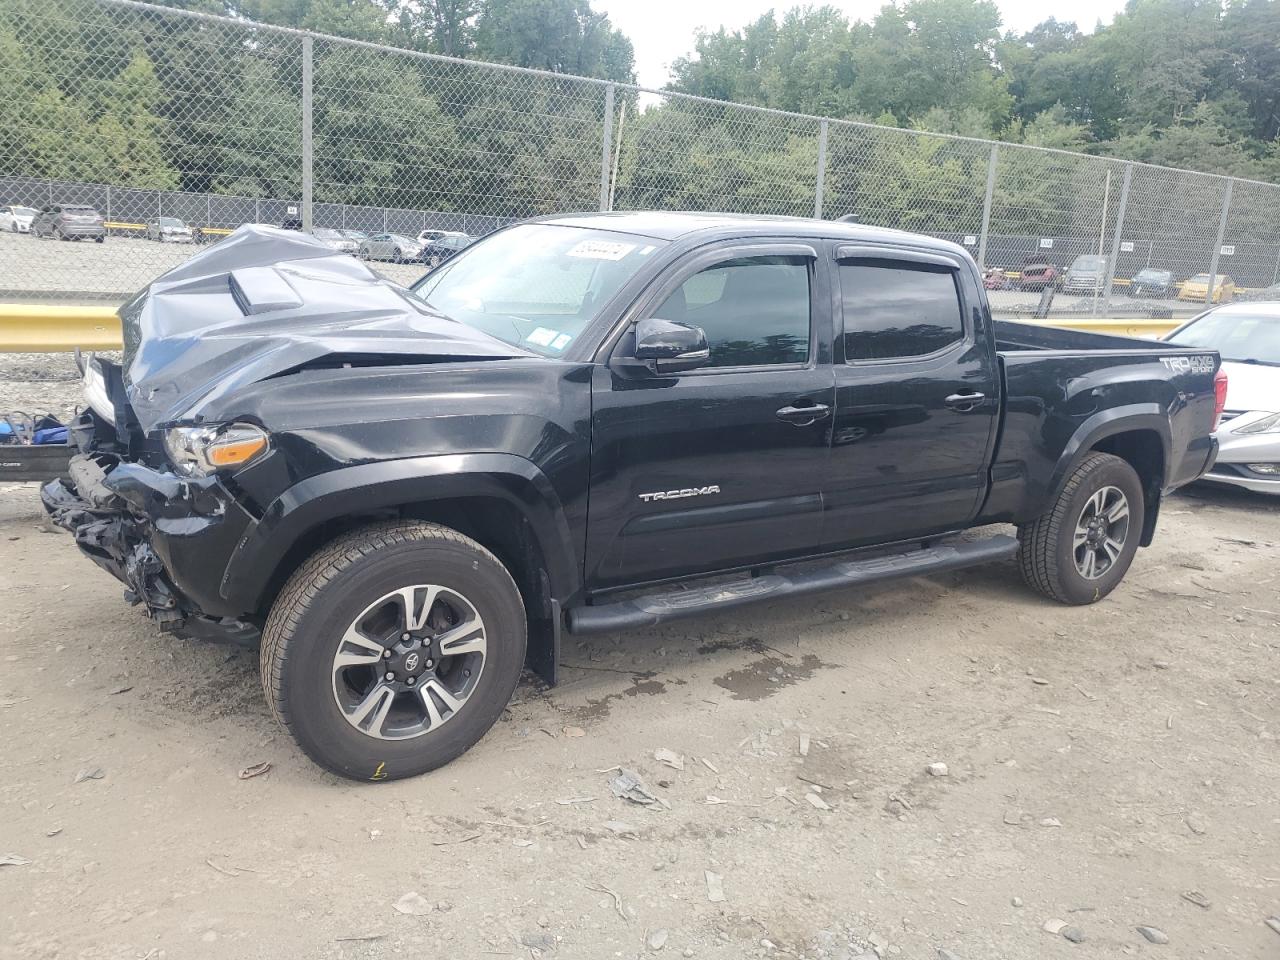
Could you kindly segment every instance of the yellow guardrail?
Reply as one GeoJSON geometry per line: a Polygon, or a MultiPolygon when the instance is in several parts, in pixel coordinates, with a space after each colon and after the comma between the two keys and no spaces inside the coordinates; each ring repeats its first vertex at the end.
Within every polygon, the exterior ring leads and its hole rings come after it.
{"type": "MultiPolygon", "coordinates": [[[[113,307],[103,306],[23,305],[0,304],[0,352],[64,352],[78,347],[84,350],[118,350],[123,347],[120,323],[113,307]]],[[[1176,319],[1126,318],[1054,318],[1047,320],[1021,320],[1026,323],[1090,332],[1144,338],[1156,338],[1176,328],[1183,321],[1176,319]]]]}
{"type": "Polygon", "coordinates": [[[55,352],[70,351],[78,347],[84,350],[118,350],[122,348],[122,336],[120,322],[113,307],[98,306],[26,305],[0,304],[0,352],[55,352]]]}

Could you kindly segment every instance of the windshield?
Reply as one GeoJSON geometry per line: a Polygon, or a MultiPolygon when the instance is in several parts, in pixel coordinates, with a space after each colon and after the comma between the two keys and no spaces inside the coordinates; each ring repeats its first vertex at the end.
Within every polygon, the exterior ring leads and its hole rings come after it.
{"type": "Polygon", "coordinates": [[[363,240],[368,238],[367,234],[361,231],[350,229],[346,229],[341,231],[342,234],[349,239],[356,240],[363,240]]]}
{"type": "Polygon", "coordinates": [[[1280,365],[1280,313],[1269,315],[1261,312],[1231,311],[1212,311],[1193,321],[1181,330],[1170,336],[1169,342],[1191,347],[1218,350],[1224,360],[1280,365]]]}
{"type": "Polygon", "coordinates": [[[1073,269],[1098,269],[1102,267],[1104,262],[1103,258],[1096,256],[1081,256],[1073,263],[1073,269]]]}
{"type": "Polygon", "coordinates": [[[550,357],[560,356],[600,309],[665,242],[635,235],[549,224],[525,224],[501,231],[469,246],[410,288],[439,312],[499,339],[550,357]]]}
{"type": "Polygon", "coordinates": [[[96,212],[93,208],[87,207],[74,207],[68,206],[62,208],[62,211],[67,214],[74,215],[86,215],[97,216],[96,212]]]}
{"type": "Polygon", "coordinates": [[[1142,279],[1147,279],[1163,281],[1171,278],[1171,273],[1167,271],[1152,269],[1144,269],[1137,274],[1137,278],[1142,279]]]}
{"type": "Polygon", "coordinates": [[[314,228],[313,235],[318,238],[325,240],[340,240],[344,239],[337,230],[329,228],[314,228]]]}
{"type": "Polygon", "coordinates": [[[162,227],[178,228],[182,228],[186,226],[182,220],[171,217],[162,217],[158,220],[162,227]]]}
{"type": "Polygon", "coordinates": [[[19,206],[9,208],[14,215],[21,216],[35,216],[37,212],[34,208],[19,206]]]}

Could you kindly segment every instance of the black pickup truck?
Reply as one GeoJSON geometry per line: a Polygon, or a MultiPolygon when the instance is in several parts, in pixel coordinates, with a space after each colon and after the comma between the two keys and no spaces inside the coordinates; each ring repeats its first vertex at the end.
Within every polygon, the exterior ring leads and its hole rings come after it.
{"type": "Polygon", "coordinates": [[[1109,594],[1153,535],[1162,495],[1200,476],[1214,460],[1213,430],[1226,392],[1215,352],[993,321],[976,265],[961,247],[928,238],[817,220],[667,213],[556,216],[497,231],[404,290],[305,235],[249,226],[156,280],[123,307],[124,364],[92,359],[84,366],[88,409],[71,430],[79,449],[66,476],[43,487],[46,509],[161,627],[184,636],[260,644],[263,688],[275,714],[314,761],[346,777],[379,780],[415,775],[449,761],[475,743],[501,714],[526,664],[553,683],[561,635],[614,631],[757,601],[1015,558],[1028,585],[1060,603],[1089,604],[1109,594]],[[963,532],[991,524],[1017,524],[1018,537],[994,531],[963,532]]]}

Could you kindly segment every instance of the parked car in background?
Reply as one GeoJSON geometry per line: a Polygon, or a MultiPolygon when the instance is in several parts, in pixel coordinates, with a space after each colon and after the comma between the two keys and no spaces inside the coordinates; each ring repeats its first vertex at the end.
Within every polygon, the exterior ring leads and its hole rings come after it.
{"type": "Polygon", "coordinates": [[[31,233],[37,237],[51,237],[61,240],[78,240],[84,238],[91,238],[100,243],[104,241],[106,234],[105,221],[96,209],[88,206],[55,204],[42,207],[31,223],[31,233]]]}
{"type": "Polygon", "coordinates": [[[448,231],[433,229],[423,229],[416,237],[424,246],[449,234],[448,231]]]}
{"type": "Polygon", "coordinates": [[[1107,265],[1107,257],[1091,254],[1077,256],[1067,271],[1062,284],[1062,292],[1077,293],[1099,293],[1105,285],[1107,265]]]}
{"type": "Polygon", "coordinates": [[[1280,496],[1280,301],[1224,305],[1208,310],[1165,337],[1167,341],[1180,346],[1218,351],[1228,378],[1224,410],[1216,435],[1219,447],[1217,460],[1203,479],[1280,496]]]}
{"type": "Polygon", "coordinates": [[[414,262],[422,260],[424,245],[417,240],[403,235],[388,233],[382,233],[371,236],[358,245],[358,256],[365,260],[387,260],[397,262],[414,262]]]}
{"type": "MultiPolygon", "coordinates": [[[[1190,278],[1182,283],[1177,296],[1179,300],[1204,302],[1208,296],[1209,274],[1205,273],[1190,278]]],[[[1229,275],[1217,274],[1214,284],[1212,303],[1224,303],[1234,298],[1235,290],[1234,280],[1229,275]]]]}
{"type": "Polygon", "coordinates": [[[30,232],[31,223],[38,212],[35,208],[17,205],[0,206],[0,229],[16,233],[26,233],[30,232]]]}
{"type": "Polygon", "coordinates": [[[474,238],[463,234],[449,234],[427,245],[423,250],[421,259],[430,265],[435,266],[443,262],[475,242],[474,238]]]}
{"type": "Polygon", "coordinates": [[[1280,301],[1280,283],[1275,283],[1268,287],[1264,288],[1257,288],[1245,293],[1237,290],[1235,299],[1239,300],[1258,301],[1280,301]]]}
{"type": "Polygon", "coordinates": [[[1167,298],[1173,296],[1175,289],[1172,272],[1168,270],[1157,269],[1148,267],[1141,270],[1131,278],[1129,289],[1130,296],[1137,298],[1167,298]]]}
{"type": "Polygon", "coordinates": [[[303,231],[303,223],[301,219],[295,216],[290,216],[283,219],[281,223],[281,229],[299,231],[303,231]]]}
{"type": "Polygon", "coordinates": [[[1059,269],[1054,265],[1037,261],[1029,261],[1022,267],[1017,287],[1022,290],[1042,290],[1046,287],[1055,285],[1059,276],[1059,269]]]}
{"type": "Polygon", "coordinates": [[[161,242],[186,243],[194,243],[194,236],[192,230],[183,220],[173,217],[160,217],[149,219],[146,223],[145,239],[161,242]]]}
{"type": "Polygon", "coordinates": [[[983,270],[983,284],[985,289],[989,290],[999,290],[1004,289],[1009,286],[1010,281],[1004,270],[994,267],[983,270]]]}
{"type": "Polygon", "coordinates": [[[341,231],[331,228],[317,227],[312,230],[312,235],[334,251],[355,255],[358,249],[358,243],[344,235],[341,231]]]}
{"type": "Polygon", "coordinates": [[[369,235],[363,231],[353,229],[342,228],[338,232],[348,239],[353,241],[358,245],[367,239],[369,235]]]}

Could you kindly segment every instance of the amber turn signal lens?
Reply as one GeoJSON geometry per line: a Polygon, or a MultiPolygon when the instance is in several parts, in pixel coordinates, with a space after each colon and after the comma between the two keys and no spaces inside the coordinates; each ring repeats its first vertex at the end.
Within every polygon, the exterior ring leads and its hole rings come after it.
{"type": "Polygon", "coordinates": [[[206,457],[211,466],[218,468],[233,466],[245,463],[264,450],[268,444],[265,437],[258,436],[239,439],[233,439],[214,443],[207,450],[206,457]]]}

